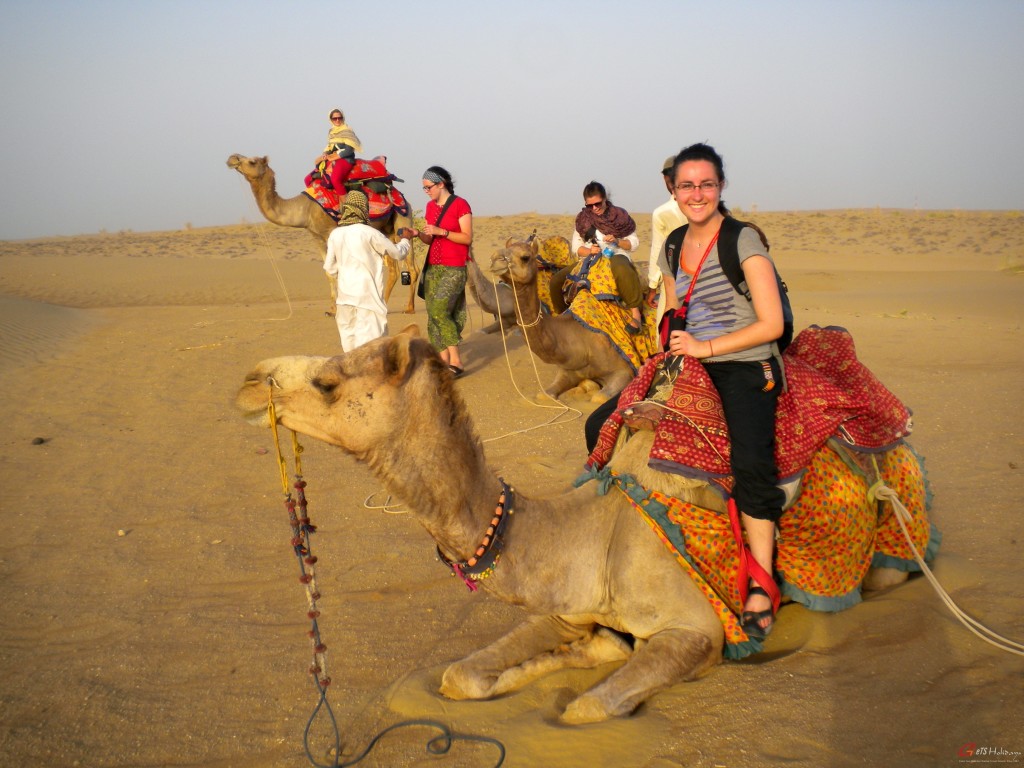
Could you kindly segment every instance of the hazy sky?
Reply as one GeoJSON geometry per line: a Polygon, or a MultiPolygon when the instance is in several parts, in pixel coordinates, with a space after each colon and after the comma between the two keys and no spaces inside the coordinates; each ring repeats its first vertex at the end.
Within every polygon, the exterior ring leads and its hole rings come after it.
{"type": "Polygon", "coordinates": [[[1024,209],[1024,3],[1019,0],[822,0],[685,2],[678,0],[544,0],[380,3],[192,0],[0,0],[0,166],[2,173],[0,240],[121,230],[164,230],[261,220],[247,184],[224,163],[231,153],[269,156],[282,196],[296,195],[329,130],[328,111],[341,106],[369,155],[385,154],[417,211],[425,207],[419,179],[427,165],[443,164],[478,215],[575,212],[587,181],[603,181],[615,202],[634,212],[648,212],[667,198],[658,173],[663,158],[692,142],[709,141],[726,157],[729,205],[770,210],[860,207],[1024,209]]]}

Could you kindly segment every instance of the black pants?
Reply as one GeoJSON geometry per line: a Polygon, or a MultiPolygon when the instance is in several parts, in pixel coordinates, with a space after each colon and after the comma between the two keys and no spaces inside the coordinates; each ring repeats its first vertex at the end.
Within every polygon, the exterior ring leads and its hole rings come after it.
{"type": "Polygon", "coordinates": [[[585,438],[588,456],[592,453],[597,443],[600,431],[604,423],[616,409],[621,391],[603,403],[599,405],[585,421],[585,438]]]}
{"type": "MultiPolygon", "coordinates": [[[[775,386],[768,391],[764,390],[767,380],[764,368],[760,362],[723,362],[706,364],[705,368],[719,393],[730,437],[731,470],[734,477],[733,495],[740,510],[753,518],[779,521],[785,496],[777,486],[778,472],[774,457],[776,404],[783,385],[778,359],[771,358],[769,363],[775,386]]],[[[588,455],[593,451],[604,423],[617,408],[619,393],[597,407],[585,421],[585,438],[588,455]]]]}
{"type": "Polygon", "coordinates": [[[778,472],[775,460],[775,422],[777,401],[782,388],[781,368],[778,360],[773,357],[767,360],[775,386],[765,391],[769,379],[761,362],[722,362],[705,364],[705,368],[719,393],[730,437],[731,467],[734,479],[733,495],[740,511],[754,518],[777,522],[781,514],[785,496],[777,486],[778,472]]]}

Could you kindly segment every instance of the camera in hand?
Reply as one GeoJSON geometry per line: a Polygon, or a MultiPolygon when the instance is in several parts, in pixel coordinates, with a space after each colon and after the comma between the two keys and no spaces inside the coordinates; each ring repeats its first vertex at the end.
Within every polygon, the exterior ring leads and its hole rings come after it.
{"type": "Polygon", "coordinates": [[[411,284],[411,277],[410,272],[403,270],[401,273],[401,285],[407,286],[411,284]]]}

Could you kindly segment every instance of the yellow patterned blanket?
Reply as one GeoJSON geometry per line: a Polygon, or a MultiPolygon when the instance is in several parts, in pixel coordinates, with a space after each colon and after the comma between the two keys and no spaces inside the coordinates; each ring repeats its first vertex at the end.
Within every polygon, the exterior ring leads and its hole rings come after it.
{"type": "MultiPolygon", "coordinates": [[[[788,387],[777,407],[776,459],[781,479],[802,478],[799,497],[780,519],[776,567],[783,595],[814,610],[838,611],[860,602],[860,583],[871,565],[920,570],[889,505],[879,506],[868,491],[877,478],[893,489],[914,520],[909,527],[913,544],[927,562],[936,554],[941,537],[928,521],[929,496],[923,467],[905,440],[910,431],[910,411],[858,360],[851,335],[843,329],[811,327],[801,332],[784,354],[788,387]]],[[[725,497],[732,491],[728,435],[716,390],[701,365],[688,359],[674,380],[667,381],[668,394],[659,393],[655,369],[663,356],[659,354],[649,360],[619,398],[617,411],[608,418],[578,484],[597,478],[601,494],[613,484],[626,495],[713,603],[727,632],[727,658],[738,658],[760,650],[760,643],[747,637],[739,628],[740,593],[737,583],[741,557],[728,515],[721,515],[642,488],[631,476],[612,473],[607,468],[623,429],[629,429],[623,413],[650,398],[666,406],[652,417],[655,436],[648,463],[652,468],[709,481],[725,497]]]]}
{"type": "Polygon", "coordinates": [[[599,256],[581,260],[569,277],[580,287],[567,312],[589,330],[605,335],[622,356],[636,372],[650,356],[661,351],[656,325],[656,308],[644,303],[642,307],[643,327],[640,333],[634,336],[626,332],[625,327],[631,318],[630,310],[624,307],[618,300],[617,286],[607,258],[599,256]]]}
{"type": "Polygon", "coordinates": [[[550,283],[554,273],[575,263],[576,259],[570,252],[570,242],[565,238],[558,235],[545,238],[538,238],[537,255],[538,272],[537,281],[537,287],[538,297],[545,312],[554,315],[550,283]]]}
{"type": "MultiPolygon", "coordinates": [[[[869,479],[853,464],[849,464],[830,446],[819,449],[805,475],[799,500],[780,518],[776,566],[783,596],[814,610],[836,612],[861,602],[860,583],[871,566],[891,567],[906,571],[920,570],[889,504],[880,504],[869,497],[869,479]]],[[[726,635],[725,658],[738,659],[762,650],[762,642],[745,635],[738,618],[742,608],[737,580],[741,558],[728,516],[641,487],[631,475],[621,475],[606,469],[587,473],[577,480],[577,485],[596,478],[600,494],[613,487],[622,492],[707,597],[722,622],[726,635]]],[[[928,521],[929,492],[922,464],[909,446],[904,444],[878,457],[880,477],[897,495],[913,518],[908,528],[914,546],[927,562],[935,558],[942,536],[928,521]]]]}

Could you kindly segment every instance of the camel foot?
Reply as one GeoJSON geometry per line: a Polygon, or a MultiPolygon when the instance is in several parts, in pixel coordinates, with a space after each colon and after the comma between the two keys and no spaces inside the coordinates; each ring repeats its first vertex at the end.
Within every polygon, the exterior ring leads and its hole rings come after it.
{"type": "Polygon", "coordinates": [[[579,725],[592,723],[603,722],[615,716],[615,713],[609,711],[597,696],[588,693],[580,696],[569,704],[559,719],[563,724],[572,725],[579,725]]]}
{"type": "Polygon", "coordinates": [[[492,334],[497,332],[502,329],[501,324],[497,321],[481,328],[480,332],[484,334],[492,334]]]}
{"type": "Polygon", "coordinates": [[[541,392],[536,395],[534,399],[536,403],[543,405],[560,404],[560,402],[558,398],[546,392],[541,392]]]}
{"type": "Polygon", "coordinates": [[[461,662],[457,662],[448,667],[443,674],[439,692],[447,698],[455,701],[470,700],[484,700],[493,696],[494,684],[498,677],[497,673],[482,675],[474,672],[461,662]]]}
{"type": "Polygon", "coordinates": [[[867,591],[877,591],[889,588],[903,583],[907,580],[909,575],[907,572],[887,567],[876,567],[869,570],[862,582],[862,590],[867,591]]]}

